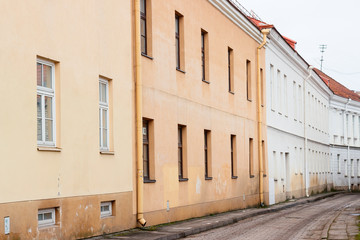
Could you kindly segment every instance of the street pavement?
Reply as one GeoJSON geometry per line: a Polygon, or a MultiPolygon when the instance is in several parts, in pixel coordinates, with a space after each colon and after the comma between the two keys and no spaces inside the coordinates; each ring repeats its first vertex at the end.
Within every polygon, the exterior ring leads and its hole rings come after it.
{"type": "Polygon", "coordinates": [[[186,237],[185,240],[196,239],[208,240],[215,239],[227,240],[234,239],[275,239],[277,240],[286,239],[354,239],[359,231],[357,225],[357,214],[360,214],[360,193],[341,193],[337,192],[316,195],[311,197],[292,200],[284,203],[274,205],[268,208],[253,208],[228,212],[210,216],[182,221],[163,226],[153,227],[142,229],[137,229],[91,238],[92,240],[107,239],[138,239],[161,240],[180,239],[186,237]]]}

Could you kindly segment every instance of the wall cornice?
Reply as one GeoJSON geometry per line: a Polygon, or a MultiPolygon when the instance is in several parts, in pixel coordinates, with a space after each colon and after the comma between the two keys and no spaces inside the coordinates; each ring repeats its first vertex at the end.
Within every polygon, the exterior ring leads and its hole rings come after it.
{"type": "Polygon", "coordinates": [[[252,24],[249,19],[248,19],[233,6],[226,0],[208,0],[211,4],[221,12],[227,17],[236,25],[247,34],[257,42],[260,44],[262,41],[262,35],[259,29],[252,24]]]}

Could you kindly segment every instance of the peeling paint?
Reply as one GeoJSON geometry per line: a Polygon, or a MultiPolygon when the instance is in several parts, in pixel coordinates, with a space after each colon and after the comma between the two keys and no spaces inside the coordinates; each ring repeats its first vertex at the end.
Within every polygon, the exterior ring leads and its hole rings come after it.
{"type": "Polygon", "coordinates": [[[197,176],[196,189],[196,193],[199,194],[201,193],[201,181],[199,177],[200,176],[197,176]]]}

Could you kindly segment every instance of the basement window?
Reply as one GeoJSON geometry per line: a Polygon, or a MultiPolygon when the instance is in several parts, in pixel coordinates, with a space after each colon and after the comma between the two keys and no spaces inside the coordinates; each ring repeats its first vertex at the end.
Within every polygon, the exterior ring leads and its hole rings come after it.
{"type": "Polygon", "coordinates": [[[44,209],[38,210],[38,227],[48,226],[53,225],[55,225],[55,208],[51,208],[47,209],[44,209]]]}
{"type": "Polygon", "coordinates": [[[101,202],[100,213],[101,211],[101,218],[112,216],[112,202],[110,201],[108,202],[101,202]]]}

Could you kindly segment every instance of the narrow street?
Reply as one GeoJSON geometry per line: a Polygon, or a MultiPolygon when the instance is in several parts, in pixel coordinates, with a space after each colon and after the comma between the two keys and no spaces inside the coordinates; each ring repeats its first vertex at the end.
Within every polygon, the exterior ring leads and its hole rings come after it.
{"type": "Polygon", "coordinates": [[[200,240],[223,239],[221,240],[232,239],[277,239],[275,240],[286,239],[355,239],[355,235],[359,232],[356,223],[357,216],[360,212],[360,194],[342,194],[319,201],[300,205],[291,208],[246,219],[230,225],[187,237],[186,239],[200,240]]]}

